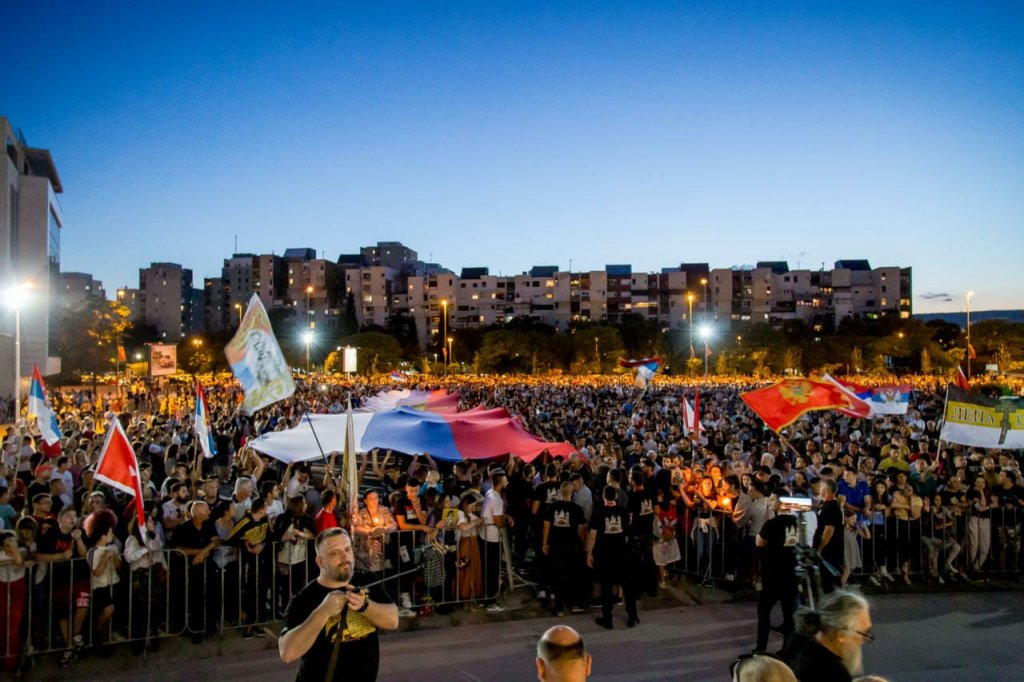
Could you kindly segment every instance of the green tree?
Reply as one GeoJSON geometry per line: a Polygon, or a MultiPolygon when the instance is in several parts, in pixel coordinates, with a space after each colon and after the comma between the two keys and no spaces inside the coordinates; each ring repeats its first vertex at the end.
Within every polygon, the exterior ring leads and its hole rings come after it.
{"type": "Polygon", "coordinates": [[[571,371],[575,374],[606,374],[615,370],[618,360],[624,352],[621,336],[616,328],[606,325],[589,325],[575,327],[570,333],[572,350],[571,371]]]}
{"type": "MultiPolygon", "coordinates": [[[[361,375],[371,375],[388,372],[397,367],[402,358],[402,350],[397,340],[393,337],[385,333],[377,331],[366,331],[342,338],[340,345],[356,347],[357,353],[357,373],[361,375]]],[[[332,372],[341,372],[342,353],[335,351],[330,353],[324,361],[325,371],[332,372]]]]}
{"type": "Polygon", "coordinates": [[[78,305],[61,309],[56,326],[56,349],[62,360],[61,380],[68,380],[83,374],[114,371],[117,361],[117,347],[131,327],[130,309],[115,301],[89,299],[78,305]]]}

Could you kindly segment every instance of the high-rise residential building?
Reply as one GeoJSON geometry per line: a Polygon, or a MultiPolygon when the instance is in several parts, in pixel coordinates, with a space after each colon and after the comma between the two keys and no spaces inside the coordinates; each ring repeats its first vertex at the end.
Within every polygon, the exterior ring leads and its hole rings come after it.
{"type": "Polygon", "coordinates": [[[192,286],[192,271],[175,263],[151,263],[150,267],[139,269],[139,287],[137,291],[136,319],[154,327],[162,340],[174,343],[202,330],[202,290],[194,290],[192,286]]]}
{"type": "Polygon", "coordinates": [[[75,307],[88,301],[103,301],[107,297],[101,281],[96,280],[90,273],[61,272],[59,276],[58,289],[58,300],[61,305],[67,308],[75,307]]]}
{"type": "MultiPolygon", "coordinates": [[[[25,303],[20,307],[21,377],[23,384],[35,365],[45,374],[60,372],[60,359],[49,354],[55,329],[52,318],[56,307],[52,305],[59,287],[62,210],[57,195],[62,193],[62,185],[49,150],[29,146],[21,132],[4,117],[0,117],[0,133],[5,143],[5,155],[0,164],[0,289],[5,291],[16,286],[30,286],[25,303]]],[[[15,316],[12,307],[0,305],[0,369],[0,396],[13,395],[14,389],[14,368],[15,316]]]]}

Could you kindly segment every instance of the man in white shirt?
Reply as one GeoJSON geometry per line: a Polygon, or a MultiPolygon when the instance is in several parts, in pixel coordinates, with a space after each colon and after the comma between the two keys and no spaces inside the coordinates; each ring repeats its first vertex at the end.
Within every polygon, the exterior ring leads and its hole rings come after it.
{"type": "MultiPolygon", "coordinates": [[[[507,485],[507,476],[503,470],[497,470],[491,473],[492,486],[486,493],[482,508],[482,516],[484,520],[484,526],[481,536],[484,541],[484,559],[485,597],[496,600],[499,591],[501,532],[507,523],[511,525],[511,519],[505,515],[505,504],[502,493],[507,485]]],[[[494,602],[486,609],[492,612],[503,611],[503,607],[494,602]]]]}

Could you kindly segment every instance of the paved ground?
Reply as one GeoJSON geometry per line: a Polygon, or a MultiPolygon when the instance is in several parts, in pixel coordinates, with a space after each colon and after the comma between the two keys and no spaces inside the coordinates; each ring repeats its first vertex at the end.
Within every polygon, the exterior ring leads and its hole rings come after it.
{"type": "MultiPolygon", "coordinates": [[[[872,596],[876,641],[865,648],[865,670],[897,682],[1024,679],[1024,593],[1019,592],[959,593],[872,596]]],[[[626,630],[624,613],[617,613],[616,629],[609,632],[593,624],[592,616],[570,616],[560,620],[581,630],[594,657],[595,682],[663,680],[726,680],[729,662],[738,654],[753,647],[754,603],[742,602],[697,605],[641,611],[642,625],[626,630]]],[[[489,682],[533,679],[533,648],[540,633],[557,621],[549,617],[448,627],[442,617],[434,617],[416,629],[383,637],[381,681],[485,680],[489,682]]],[[[293,679],[295,668],[278,662],[274,638],[246,642],[234,634],[196,646],[181,638],[166,640],[160,652],[143,660],[123,651],[108,661],[88,657],[66,671],[59,671],[50,659],[42,661],[31,673],[31,679],[173,680],[250,680],[254,682],[293,679]]]]}

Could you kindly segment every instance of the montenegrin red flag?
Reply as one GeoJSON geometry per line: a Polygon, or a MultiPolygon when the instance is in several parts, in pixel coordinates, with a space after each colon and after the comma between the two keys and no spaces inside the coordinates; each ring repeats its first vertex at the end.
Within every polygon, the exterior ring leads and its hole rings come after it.
{"type": "Polygon", "coordinates": [[[968,344],[968,355],[969,359],[976,359],[977,357],[975,349],[974,349],[972,344],[968,344]]]}
{"type": "Polygon", "coordinates": [[[957,366],[956,382],[956,386],[966,391],[970,391],[970,385],[968,380],[961,367],[957,366]]]}
{"type": "Polygon", "coordinates": [[[114,488],[134,497],[134,502],[138,516],[140,533],[145,531],[145,518],[138,464],[132,447],[118,419],[114,418],[109,425],[105,442],[96,466],[95,480],[103,482],[114,488]]]}
{"type": "Polygon", "coordinates": [[[802,379],[787,379],[768,387],[741,394],[741,398],[755,413],[759,415],[772,430],[776,432],[795,421],[804,414],[811,411],[837,409],[856,409],[849,396],[832,383],[802,379]]]}

